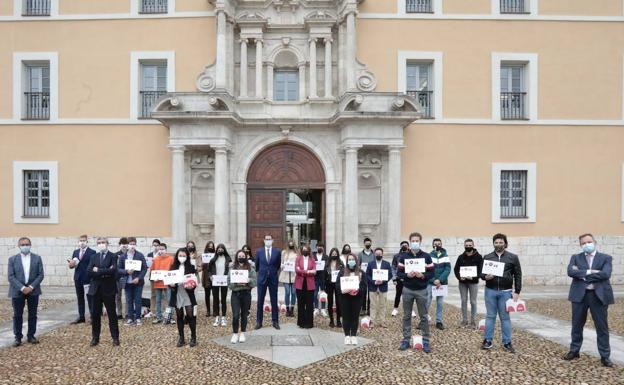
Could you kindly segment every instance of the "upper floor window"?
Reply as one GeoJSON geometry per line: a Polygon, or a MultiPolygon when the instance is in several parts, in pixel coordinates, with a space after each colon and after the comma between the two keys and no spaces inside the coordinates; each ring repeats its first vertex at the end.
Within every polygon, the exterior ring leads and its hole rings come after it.
{"type": "Polygon", "coordinates": [[[432,4],[433,0],[405,0],[406,8],[406,13],[433,13],[433,8],[432,4]]]}
{"type": "Polygon", "coordinates": [[[527,97],[525,77],[526,64],[502,64],[500,72],[500,83],[501,87],[500,92],[500,97],[501,119],[508,120],[527,119],[527,110],[526,103],[527,97]]]}
{"type": "Polygon", "coordinates": [[[23,200],[24,204],[23,213],[23,217],[32,218],[45,218],[49,217],[50,199],[50,179],[49,170],[23,170],[24,195],[23,200]]]}
{"type": "Polygon", "coordinates": [[[406,71],[406,89],[407,93],[413,96],[417,99],[424,111],[423,118],[433,118],[433,104],[432,69],[433,66],[431,62],[412,62],[407,64],[406,71]]]}
{"type": "Polygon", "coordinates": [[[298,82],[299,75],[297,70],[275,70],[274,75],[274,101],[297,101],[299,94],[299,80],[298,82]]]}
{"type": "Polygon", "coordinates": [[[529,13],[528,6],[528,0],[500,0],[500,14],[520,14],[529,13]]]}
{"type": "Polygon", "coordinates": [[[24,63],[25,71],[24,109],[22,118],[28,120],[46,120],[50,118],[50,67],[49,62],[40,62],[36,63],[24,63]]]}
{"type": "Polygon", "coordinates": [[[154,14],[167,13],[168,11],[168,0],[141,0],[140,13],[150,14],[154,14]]]}
{"type": "Polygon", "coordinates": [[[22,7],[22,16],[49,16],[51,13],[51,0],[23,0],[22,7]]]}
{"type": "Polygon", "coordinates": [[[167,93],[167,61],[142,61],[140,64],[141,77],[140,96],[140,118],[149,118],[150,116],[153,105],[159,98],[167,93]]]}

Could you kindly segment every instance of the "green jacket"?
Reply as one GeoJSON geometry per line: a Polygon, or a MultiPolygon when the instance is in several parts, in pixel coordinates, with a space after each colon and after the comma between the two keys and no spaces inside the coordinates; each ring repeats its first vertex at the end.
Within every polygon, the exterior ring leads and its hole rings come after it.
{"type": "MultiPolygon", "coordinates": [[[[228,287],[231,291],[235,291],[250,290],[256,286],[257,282],[255,268],[250,267],[248,271],[248,275],[249,281],[247,284],[243,285],[235,284],[230,281],[230,275],[228,275],[228,287]]],[[[232,265],[230,272],[235,268],[232,265]]],[[[243,269],[235,269],[237,270],[245,270],[243,269]]]]}
{"type": "Polygon", "coordinates": [[[433,286],[433,283],[436,279],[440,281],[442,285],[447,285],[449,276],[451,271],[451,265],[450,260],[445,249],[441,247],[440,251],[431,250],[430,254],[434,265],[434,276],[429,280],[429,284],[433,286]]]}

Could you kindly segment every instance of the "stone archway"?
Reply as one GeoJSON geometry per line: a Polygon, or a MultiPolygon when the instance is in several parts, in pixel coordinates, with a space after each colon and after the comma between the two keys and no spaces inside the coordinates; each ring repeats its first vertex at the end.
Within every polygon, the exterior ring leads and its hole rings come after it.
{"type": "Polygon", "coordinates": [[[264,235],[268,233],[272,234],[274,239],[274,247],[282,248],[285,244],[287,231],[287,198],[290,191],[314,191],[320,200],[317,210],[321,242],[324,238],[325,206],[324,198],[325,174],[322,164],[315,154],[308,149],[298,144],[281,142],[273,145],[261,151],[252,162],[247,173],[247,243],[253,248],[261,246],[264,235]]]}

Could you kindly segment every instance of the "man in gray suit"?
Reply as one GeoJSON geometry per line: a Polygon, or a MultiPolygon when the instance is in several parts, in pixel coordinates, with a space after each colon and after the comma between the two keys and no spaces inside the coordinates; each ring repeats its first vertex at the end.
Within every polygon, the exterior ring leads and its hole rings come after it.
{"type": "Polygon", "coordinates": [[[13,326],[15,338],[13,346],[17,347],[21,345],[23,336],[22,331],[23,315],[23,311],[26,304],[28,309],[28,322],[27,341],[32,344],[39,343],[35,336],[36,330],[38,299],[41,293],[40,285],[44,277],[44,272],[41,257],[30,252],[31,246],[30,238],[23,237],[18,240],[19,253],[9,258],[8,265],[9,296],[12,300],[12,305],[14,313],[13,318],[13,326]]]}
{"type": "Polygon", "coordinates": [[[614,295],[609,281],[612,270],[612,256],[596,252],[596,243],[592,234],[580,235],[579,240],[583,252],[572,256],[567,269],[568,276],[573,278],[568,297],[572,304],[572,325],[570,351],[563,357],[566,361],[578,358],[583,339],[583,329],[586,321],[588,309],[591,313],[597,335],[597,344],[603,366],[610,367],[614,366],[610,358],[609,332],[608,327],[608,305],[614,304],[614,295]]]}

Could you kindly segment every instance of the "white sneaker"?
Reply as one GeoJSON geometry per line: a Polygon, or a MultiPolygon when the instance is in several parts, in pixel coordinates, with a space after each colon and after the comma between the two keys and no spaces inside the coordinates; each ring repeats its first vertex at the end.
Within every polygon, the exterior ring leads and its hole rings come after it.
{"type": "Polygon", "coordinates": [[[141,320],[137,320],[136,322],[136,326],[141,326],[142,325],[142,321],[141,320]]]}
{"type": "Polygon", "coordinates": [[[226,317],[221,317],[221,321],[220,325],[224,327],[227,326],[227,321],[226,317]]]}
{"type": "Polygon", "coordinates": [[[427,316],[428,322],[431,326],[433,323],[432,319],[431,317],[428,313],[427,316]]]}
{"type": "Polygon", "coordinates": [[[414,318],[417,316],[415,312],[416,311],[412,311],[412,315],[411,313],[413,319],[414,318]]]}
{"type": "Polygon", "coordinates": [[[349,336],[345,336],[344,344],[346,345],[350,345],[351,343],[351,337],[349,336]]]}
{"type": "Polygon", "coordinates": [[[351,345],[358,345],[357,337],[356,336],[352,336],[351,339],[351,345]]]}
{"type": "Polygon", "coordinates": [[[314,309],[313,316],[316,317],[318,316],[319,312],[319,310],[318,309],[314,309]]]}
{"type": "Polygon", "coordinates": [[[216,315],[215,320],[213,323],[214,328],[215,327],[219,326],[219,322],[220,318],[221,317],[217,316],[216,315]]]}
{"type": "Polygon", "coordinates": [[[246,340],[245,334],[243,333],[241,333],[239,337],[239,341],[240,343],[244,343],[246,340]]]}
{"type": "Polygon", "coordinates": [[[394,308],[391,314],[391,316],[395,317],[396,316],[398,315],[398,309],[396,308],[394,308]]]}
{"type": "Polygon", "coordinates": [[[234,344],[236,344],[239,340],[238,334],[233,334],[231,339],[231,343],[234,344]]]}
{"type": "Polygon", "coordinates": [[[326,318],[328,317],[328,313],[327,310],[323,309],[322,308],[321,313],[322,317],[326,318]]]}

